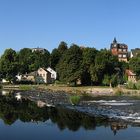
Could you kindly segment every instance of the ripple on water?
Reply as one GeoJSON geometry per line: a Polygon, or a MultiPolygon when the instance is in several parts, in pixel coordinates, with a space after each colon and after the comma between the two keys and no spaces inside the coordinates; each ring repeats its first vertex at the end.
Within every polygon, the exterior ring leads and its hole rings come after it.
{"type": "Polygon", "coordinates": [[[87,102],[94,103],[99,103],[101,105],[107,105],[118,106],[122,106],[133,105],[133,103],[131,102],[129,102],[125,100],[119,100],[121,101],[113,100],[108,101],[106,100],[97,100],[99,101],[92,100],[94,101],[89,101],[87,102]]]}

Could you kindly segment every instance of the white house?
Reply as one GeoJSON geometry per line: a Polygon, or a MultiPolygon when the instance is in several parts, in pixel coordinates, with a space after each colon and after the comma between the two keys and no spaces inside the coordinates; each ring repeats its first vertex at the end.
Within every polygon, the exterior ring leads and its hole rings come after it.
{"type": "Polygon", "coordinates": [[[2,83],[9,83],[9,81],[3,78],[2,81],[2,83]]]}
{"type": "Polygon", "coordinates": [[[47,70],[48,71],[51,73],[51,78],[52,80],[56,80],[57,76],[56,70],[55,72],[52,68],[48,67],[47,70]]]}
{"type": "Polygon", "coordinates": [[[18,81],[21,81],[22,79],[22,75],[18,74],[17,73],[16,77],[18,81]]]}

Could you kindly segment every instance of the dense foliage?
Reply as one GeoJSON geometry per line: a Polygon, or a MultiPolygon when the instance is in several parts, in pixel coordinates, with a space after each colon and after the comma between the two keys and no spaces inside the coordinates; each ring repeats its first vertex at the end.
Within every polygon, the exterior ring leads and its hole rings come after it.
{"type": "Polygon", "coordinates": [[[140,55],[136,55],[138,56],[132,58],[129,62],[129,65],[130,69],[131,69],[135,72],[138,77],[139,80],[140,78],[140,55]]]}
{"type": "MultiPolygon", "coordinates": [[[[113,56],[109,50],[104,49],[100,50],[96,50],[95,48],[84,47],[80,47],[76,44],[72,44],[68,49],[68,47],[66,43],[62,41],[59,45],[58,48],[53,49],[51,53],[49,51],[45,50],[44,52],[38,51],[32,51],[32,50],[28,48],[24,48],[17,52],[15,50],[11,49],[7,49],[1,57],[0,60],[0,79],[4,78],[10,81],[10,82],[14,82],[16,80],[15,77],[18,73],[21,74],[29,73],[35,71],[40,67],[46,68],[49,66],[53,68],[53,69],[57,71],[58,79],[61,82],[72,85],[80,84],[85,85],[98,85],[115,86],[126,81],[124,76],[125,70],[128,66],[128,64],[124,62],[119,62],[116,56],[113,56]]],[[[140,74],[139,61],[140,57],[134,59],[137,59],[135,60],[130,60],[130,67],[132,67],[137,74],[140,74]]]]}

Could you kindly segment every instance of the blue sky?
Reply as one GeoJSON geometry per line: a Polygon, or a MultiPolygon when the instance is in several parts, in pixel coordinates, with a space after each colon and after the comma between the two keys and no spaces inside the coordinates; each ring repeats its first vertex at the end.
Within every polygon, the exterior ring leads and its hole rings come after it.
{"type": "Polygon", "coordinates": [[[68,45],[75,43],[79,45],[84,46],[94,47],[98,49],[105,48],[109,48],[112,41],[115,36],[119,42],[125,43],[129,46],[129,50],[133,48],[140,47],[140,0],[0,0],[0,54],[2,54],[6,48],[12,48],[17,51],[23,48],[27,47],[32,48],[37,46],[48,49],[50,52],[57,47],[60,41],[64,41],[68,43],[68,45]]]}

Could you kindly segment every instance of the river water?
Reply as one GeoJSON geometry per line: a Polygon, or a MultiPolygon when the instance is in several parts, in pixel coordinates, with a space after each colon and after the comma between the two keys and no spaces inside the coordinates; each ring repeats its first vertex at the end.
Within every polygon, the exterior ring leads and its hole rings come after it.
{"type": "MultiPolygon", "coordinates": [[[[60,107],[61,106],[55,107],[40,107],[34,102],[25,99],[17,100],[13,94],[0,93],[0,140],[78,140],[133,140],[140,140],[140,126],[139,122],[127,121],[124,119],[114,119],[112,118],[94,115],[88,115],[84,113],[80,113],[71,109],[60,107]]],[[[119,97],[99,97],[94,100],[92,99],[87,99],[82,101],[91,105],[98,106],[103,110],[105,107],[108,111],[108,108],[114,110],[121,111],[126,114],[135,114],[138,120],[139,106],[139,98],[119,97]]]]}

